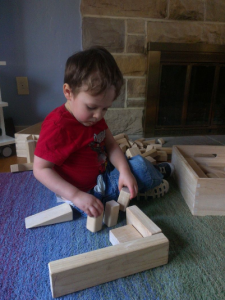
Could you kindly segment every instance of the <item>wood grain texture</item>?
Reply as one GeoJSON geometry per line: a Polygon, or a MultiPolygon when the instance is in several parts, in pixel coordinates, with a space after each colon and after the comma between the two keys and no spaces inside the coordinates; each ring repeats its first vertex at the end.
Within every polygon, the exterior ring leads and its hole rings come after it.
{"type": "Polygon", "coordinates": [[[104,248],[55,261],[49,263],[49,271],[52,294],[53,297],[58,297],[81,290],[110,281],[133,274],[166,264],[168,260],[169,240],[161,233],[155,235],[129,242],[124,243],[117,245],[104,248]]]}

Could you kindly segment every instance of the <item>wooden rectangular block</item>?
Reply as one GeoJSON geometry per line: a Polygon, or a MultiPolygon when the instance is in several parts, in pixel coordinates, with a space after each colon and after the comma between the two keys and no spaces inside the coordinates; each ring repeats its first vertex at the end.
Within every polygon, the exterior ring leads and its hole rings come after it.
{"type": "Polygon", "coordinates": [[[126,154],[127,158],[129,158],[139,155],[141,155],[141,153],[138,147],[133,147],[135,148],[131,148],[127,149],[126,154]]]}
{"type": "Polygon", "coordinates": [[[34,140],[27,140],[26,143],[27,159],[27,163],[33,163],[34,159],[34,153],[36,145],[37,142],[34,140]]]}
{"type": "Polygon", "coordinates": [[[123,153],[125,153],[128,147],[127,144],[120,144],[119,146],[123,153]]]}
{"type": "Polygon", "coordinates": [[[93,233],[101,230],[102,228],[103,217],[103,213],[98,217],[97,218],[93,217],[87,216],[87,220],[86,227],[89,231],[93,232],[93,233]]]}
{"type": "Polygon", "coordinates": [[[152,140],[147,140],[143,141],[143,144],[146,146],[153,144],[157,143],[156,142],[156,140],[154,139],[152,140]]]}
{"type": "Polygon", "coordinates": [[[119,144],[124,144],[128,147],[130,147],[130,146],[127,139],[125,138],[121,138],[123,139],[119,139],[115,141],[119,144]]]}
{"type": "Polygon", "coordinates": [[[133,274],[153,268],[166,264],[168,260],[169,240],[161,233],[155,235],[124,243],[117,245],[104,248],[55,261],[49,262],[49,271],[52,296],[55,298],[94,286],[133,274]]]}
{"type": "Polygon", "coordinates": [[[59,223],[68,221],[73,220],[73,214],[71,206],[68,204],[62,204],[36,214],[25,218],[25,223],[26,229],[31,228],[59,223]]]}
{"type": "Polygon", "coordinates": [[[145,157],[145,159],[149,160],[154,166],[156,164],[156,160],[150,156],[146,156],[148,157],[145,157]]]}
{"type": "Polygon", "coordinates": [[[22,164],[16,164],[10,165],[10,169],[12,173],[14,172],[29,171],[33,170],[33,163],[24,163],[22,164]]]}
{"type": "Polygon", "coordinates": [[[143,237],[145,237],[160,233],[161,231],[161,229],[145,214],[136,206],[134,205],[129,207],[126,210],[126,216],[127,224],[132,224],[140,233],[143,237]]]}
{"type": "Polygon", "coordinates": [[[159,144],[163,145],[165,143],[164,139],[160,138],[158,140],[159,144]]]}
{"type": "Polygon", "coordinates": [[[119,140],[124,138],[125,136],[125,134],[123,133],[116,135],[114,137],[115,140],[119,140]]]}
{"type": "Polygon", "coordinates": [[[130,201],[130,193],[128,188],[127,187],[123,187],[120,192],[120,194],[117,202],[120,204],[120,210],[125,212],[128,205],[129,205],[130,201]]]}
{"type": "Polygon", "coordinates": [[[167,162],[168,156],[167,158],[167,153],[164,151],[157,150],[157,154],[156,159],[157,161],[161,162],[164,161],[162,162],[167,162]]]}
{"type": "Polygon", "coordinates": [[[225,215],[225,178],[217,178],[199,177],[187,160],[188,157],[192,157],[198,163],[205,163],[209,166],[215,166],[219,165],[221,167],[225,160],[225,146],[214,146],[182,145],[180,146],[173,146],[172,157],[172,162],[175,166],[175,170],[173,175],[177,183],[181,193],[185,200],[192,214],[197,216],[214,215],[225,215]],[[200,153],[208,157],[195,157],[195,155],[200,153]],[[210,154],[213,154],[213,158],[210,154]]]}
{"type": "Polygon", "coordinates": [[[103,222],[109,227],[115,226],[116,225],[118,220],[119,212],[120,205],[114,200],[110,200],[112,201],[108,201],[105,206],[104,220],[103,222]]]}
{"type": "Polygon", "coordinates": [[[39,137],[40,132],[42,124],[42,122],[31,126],[23,130],[16,133],[14,134],[15,138],[16,152],[18,157],[27,157],[26,144],[27,138],[29,139],[32,135],[32,139],[36,141],[39,137]]]}
{"type": "Polygon", "coordinates": [[[157,150],[156,149],[152,149],[150,150],[149,150],[142,154],[143,158],[144,157],[150,156],[153,157],[153,158],[157,156],[157,150]]]}
{"type": "Polygon", "coordinates": [[[110,229],[109,235],[109,239],[112,245],[115,245],[130,241],[138,239],[144,237],[130,224],[111,230],[110,229]]]}

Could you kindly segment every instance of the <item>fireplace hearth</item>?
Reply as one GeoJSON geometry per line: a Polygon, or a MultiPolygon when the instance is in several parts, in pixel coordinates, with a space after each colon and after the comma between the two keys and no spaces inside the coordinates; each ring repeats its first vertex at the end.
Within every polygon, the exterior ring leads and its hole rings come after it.
{"type": "Polygon", "coordinates": [[[154,43],[150,42],[148,45],[148,61],[146,98],[146,102],[143,123],[144,133],[145,137],[158,136],[202,135],[213,134],[225,134],[225,46],[204,44],[154,43]]]}

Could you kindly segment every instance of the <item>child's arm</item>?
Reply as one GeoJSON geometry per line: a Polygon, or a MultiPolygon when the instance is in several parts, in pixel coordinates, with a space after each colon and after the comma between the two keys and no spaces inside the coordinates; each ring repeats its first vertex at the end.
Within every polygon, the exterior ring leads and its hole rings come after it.
{"type": "Polygon", "coordinates": [[[35,178],[52,191],[57,194],[66,199],[71,201],[76,206],[87,214],[92,217],[96,217],[100,215],[103,211],[104,207],[100,200],[91,195],[80,190],[71,184],[66,181],[56,172],[52,168],[54,164],[39,157],[35,156],[34,158],[33,171],[35,178]]]}
{"type": "Polygon", "coordinates": [[[109,158],[111,162],[116,168],[120,173],[119,180],[119,190],[121,190],[123,186],[127,186],[129,190],[131,195],[131,199],[135,197],[137,195],[138,189],[137,183],[136,180],[131,172],[130,168],[124,155],[114,138],[109,129],[107,129],[106,132],[106,140],[105,138],[106,144],[106,148],[109,158]]]}

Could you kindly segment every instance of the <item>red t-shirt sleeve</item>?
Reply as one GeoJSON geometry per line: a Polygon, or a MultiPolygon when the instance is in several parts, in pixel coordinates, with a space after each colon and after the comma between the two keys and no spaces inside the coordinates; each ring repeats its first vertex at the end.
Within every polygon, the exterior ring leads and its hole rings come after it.
{"type": "Polygon", "coordinates": [[[45,121],[42,126],[41,132],[35,150],[35,155],[46,160],[51,162],[59,166],[67,159],[71,152],[76,150],[74,143],[71,143],[71,137],[69,133],[64,128],[57,124],[53,121],[45,121]]]}

